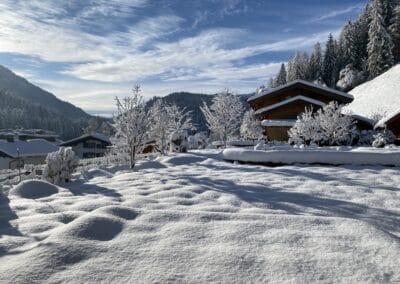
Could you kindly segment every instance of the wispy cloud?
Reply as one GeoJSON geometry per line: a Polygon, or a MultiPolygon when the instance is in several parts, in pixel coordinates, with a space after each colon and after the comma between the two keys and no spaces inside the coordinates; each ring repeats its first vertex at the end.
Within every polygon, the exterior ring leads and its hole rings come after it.
{"type": "Polygon", "coordinates": [[[353,5],[344,9],[336,10],[332,11],[328,13],[315,18],[310,20],[310,22],[317,22],[321,21],[338,17],[344,15],[349,14],[356,11],[356,12],[360,12],[365,6],[365,4],[364,3],[360,3],[356,5],[353,5]]]}

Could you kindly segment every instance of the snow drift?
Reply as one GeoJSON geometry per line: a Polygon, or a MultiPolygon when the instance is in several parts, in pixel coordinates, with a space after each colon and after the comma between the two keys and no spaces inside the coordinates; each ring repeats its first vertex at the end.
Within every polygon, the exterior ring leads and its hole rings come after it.
{"type": "Polygon", "coordinates": [[[253,163],[278,164],[316,164],[339,165],[371,165],[394,166],[400,166],[400,149],[393,150],[387,149],[370,149],[366,148],[354,149],[347,149],[344,147],[331,147],[333,148],[323,147],[325,148],[313,149],[301,149],[291,148],[280,150],[270,150],[260,151],[248,149],[227,149],[223,151],[223,159],[230,161],[235,161],[253,163]]]}
{"type": "Polygon", "coordinates": [[[27,181],[23,181],[15,187],[9,192],[11,193],[9,194],[18,196],[22,198],[34,199],[46,197],[58,193],[58,188],[54,185],[44,181],[38,180],[25,180],[27,181]]]}

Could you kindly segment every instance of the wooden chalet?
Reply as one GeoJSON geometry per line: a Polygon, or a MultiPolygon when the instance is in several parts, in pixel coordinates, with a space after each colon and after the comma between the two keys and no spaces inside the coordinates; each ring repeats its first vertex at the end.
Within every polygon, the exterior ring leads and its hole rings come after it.
{"type": "MultiPolygon", "coordinates": [[[[353,101],[353,96],[349,94],[340,91],[325,87],[301,80],[297,80],[276,88],[263,91],[248,99],[248,102],[254,110],[256,115],[262,122],[262,124],[265,128],[265,134],[269,140],[284,141],[288,141],[288,131],[294,124],[298,116],[305,111],[305,107],[312,107],[313,111],[316,111],[332,101],[336,101],[340,104],[347,104],[353,101]]],[[[364,124],[364,121],[359,121],[360,124],[364,124]]]]}

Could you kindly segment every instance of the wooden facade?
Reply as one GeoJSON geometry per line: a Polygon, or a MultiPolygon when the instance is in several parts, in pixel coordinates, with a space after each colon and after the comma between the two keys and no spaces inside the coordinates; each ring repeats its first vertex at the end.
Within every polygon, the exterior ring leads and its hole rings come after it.
{"type": "MultiPolygon", "coordinates": [[[[292,127],[288,125],[279,125],[279,121],[285,121],[292,120],[294,122],[299,115],[304,112],[306,108],[311,108],[314,112],[321,108],[326,104],[332,101],[336,101],[340,104],[346,104],[353,101],[353,97],[349,94],[301,80],[297,80],[289,83],[283,86],[262,92],[248,99],[248,102],[255,112],[257,117],[261,120],[276,121],[276,124],[272,123],[268,126],[264,125],[265,129],[265,133],[270,141],[288,141],[288,130],[292,127]]],[[[358,122],[363,125],[364,121],[358,122]]]]}
{"type": "Polygon", "coordinates": [[[386,125],[387,129],[393,132],[397,139],[396,140],[396,144],[400,145],[400,112],[396,115],[395,115],[386,121],[386,125]]]}

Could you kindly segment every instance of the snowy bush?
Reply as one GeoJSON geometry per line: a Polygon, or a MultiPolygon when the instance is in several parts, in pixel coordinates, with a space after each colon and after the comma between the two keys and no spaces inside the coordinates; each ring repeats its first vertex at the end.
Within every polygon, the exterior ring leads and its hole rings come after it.
{"type": "Polygon", "coordinates": [[[340,90],[344,91],[348,91],[352,89],[357,86],[365,80],[365,77],[363,73],[357,70],[350,64],[345,67],[345,68],[341,70],[339,76],[339,80],[336,85],[340,90]]]}
{"type": "Polygon", "coordinates": [[[261,122],[257,119],[255,115],[254,110],[248,110],[244,115],[242,124],[240,128],[240,136],[246,139],[258,139],[263,137],[263,129],[261,125],[261,122]]]}
{"type": "Polygon", "coordinates": [[[191,149],[205,149],[207,146],[208,142],[208,138],[204,132],[200,132],[188,137],[188,142],[190,150],[191,149]]]}
{"type": "Polygon", "coordinates": [[[73,151],[71,147],[61,147],[57,152],[49,153],[46,158],[46,164],[43,171],[43,178],[52,183],[57,184],[61,182],[70,182],[72,174],[76,168],[78,164],[78,159],[73,151]]]}
{"type": "Polygon", "coordinates": [[[313,113],[312,109],[306,109],[304,113],[299,116],[294,126],[289,131],[289,143],[293,145],[310,145],[312,142],[319,146],[351,145],[357,135],[357,131],[352,117],[347,115],[342,114],[342,108],[335,102],[331,102],[315,113],[313,113]]]}
{"type": "Polygon", "coordinates": [[[373,136],[374,139],[372,143],[372,146],[378,148],[382,148],[389,144],[390,144],[394,143],[395,139],[395,137],[393,133],[389,130],[384,130],[386,131],[380,132],[378,133],[373,136]]]}
{"type": "Polygon", "coordinates": [[[182,153],[187,152],[189,146],[188,143],[188,135],[187,131],[183,130],[179,130],[181,131],[176,131],[171,134],[170,141],[170,150],[171,152],[175,152],[182,153]]]}

